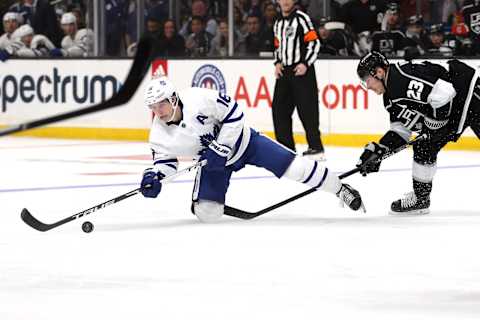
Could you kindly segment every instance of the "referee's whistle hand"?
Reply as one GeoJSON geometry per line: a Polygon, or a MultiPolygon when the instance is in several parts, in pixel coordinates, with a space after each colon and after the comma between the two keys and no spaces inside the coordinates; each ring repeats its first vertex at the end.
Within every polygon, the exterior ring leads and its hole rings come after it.
{"type": "Polygon", "coordinates": [[[295,76],[302,76],[306,74],[307,68],[305,64],[301,63],[294,68],[295,76]]]}
{"type": "Polygon", "coordinates": [[[284,68],[282,63],[277,63],[275,66],[275,76],[277,79],[281,77],[282,75],[283,77],[283,70],[284,68]]]}

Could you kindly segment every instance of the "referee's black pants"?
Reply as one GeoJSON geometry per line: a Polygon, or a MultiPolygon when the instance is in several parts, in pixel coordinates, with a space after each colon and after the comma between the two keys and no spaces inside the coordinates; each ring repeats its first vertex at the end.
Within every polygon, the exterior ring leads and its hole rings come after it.
{"type": "Polygon", "coordinates": [[[319,114],[318,89],[314,67],[310,66],[304,76],[294,76],[293,67],[285,67],[282,76],[276,80],[272,105],[272,112],[275,136],[278,142],[295,152],[295,145],[293,137],[292,122],[292,115],[296,105],[299,117],[306,133],[306,137],[309,148],[319,150],[323,150],[323,146],[321,141],[319,127],[319,114]]]}

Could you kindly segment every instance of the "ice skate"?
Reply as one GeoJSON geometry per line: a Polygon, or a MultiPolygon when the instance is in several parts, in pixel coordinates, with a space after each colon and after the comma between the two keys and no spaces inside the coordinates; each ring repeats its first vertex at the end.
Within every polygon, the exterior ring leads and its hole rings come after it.
{"type": "Polygon", "coordinates": [[[409,192],[402,198],[393,202],[391,205],[391,209],[390,214],[393,215],[422,215],[427,214],[430,212],[429,208],[430,204],[430,200],[428,196],[421,198],[417,197],[414,192],[409,192]]]}
{"type": "Polygon", "coordinates": [[[364,212],[366,211],[361,198],[360,193],[349,185],[347,184],[342,184],[341,188],[336,195],[339,197],[342,203],[348,205],[352,210],[356,211],[360,209],[361,207],[364,212]]]}
{"type": "Polygon", "coordinates": [[[302,154],[303,156],[313,160],[322,161],[326,161],[325,153],[323,148],[321,149],[315,149],[309,148],[304,152],[302,154]]]}

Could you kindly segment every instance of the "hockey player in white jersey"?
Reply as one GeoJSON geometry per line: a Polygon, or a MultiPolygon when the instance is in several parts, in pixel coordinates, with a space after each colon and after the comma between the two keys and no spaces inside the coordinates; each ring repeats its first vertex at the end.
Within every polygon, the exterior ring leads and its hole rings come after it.
{"type": "Polygon", "coordinates": [[[93,44],[94,34],[91,29],[82,29],[78,30],[76,17],[73,13],[69,12],[63,14],[60,22],[62,29],[65,34],[64,38],[62,39],[61,46],[63,48],[56,48],[51,51],[51,56],[79,57],[85,57],[93,52],[93,44]]]}
{"type": "Polygon", "coordinates": [[[5,50],[9,45],[11,40],[11,36],[14,31],[19,27],[20,23],[19,16],[17,13],[12,12],[8,12],[4,14],[3,18],[3,22],[4,34],[0,36],[0,50],[5,50]]]}
{"type": "Polygon", "coordinates": [[[34,57],[45,57],[49,55],[49,51],[55,47],[51,41],[46,36],[38,34],[34,34],[33,28],[29,24],[24,24],[16,29],[11,36],[11,40],[6,49],[0,52],[0,60],[5,61],[12,56],[33,58],[34,57]]]}
{"type": "Polygon", "coordinates": [[[151,128],[149,141],[152,150],[154,167],[145,169],[141,183],[141,191],[144,196],[155,198],[160,193],[162,186],[161,179],[176,172],[178,164],[178,157],[190,157],[207,160],[207,164],[198,170],[195,181],[192,209],[193,213],[203,222],[212,222],[217,220],[223,215],[225,198],[232,172],[241,170],[247,164],[265,168],[279,178],[284,177],[295,180],[321,190],[335,194],[353,210],[358,210],[362,205],[360,193],[346,184],[342,184],[338,177],[318,162],[300,156],[245,125],[242,109],[232,98],[217,91],[203,88],[190,88],[179,93],[168,78],[162,76],[151,80],[145,91],[145,103],[155,114],[151,128]]]}

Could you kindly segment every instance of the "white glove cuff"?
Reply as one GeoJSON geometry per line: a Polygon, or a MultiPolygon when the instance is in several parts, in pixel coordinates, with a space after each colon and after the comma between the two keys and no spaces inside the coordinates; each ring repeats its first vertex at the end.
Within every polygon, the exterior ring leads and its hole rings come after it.
{"type": "Polygon", "coordinates": [[[208,147],[220,156],[223,157],[228,157],[232,149],[230,147],[223,145],[220,144],[214,140],[209,144],[209,146],[208,147]]]}

